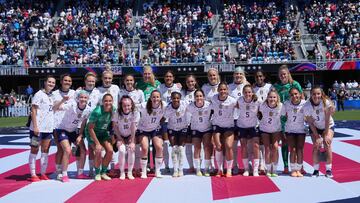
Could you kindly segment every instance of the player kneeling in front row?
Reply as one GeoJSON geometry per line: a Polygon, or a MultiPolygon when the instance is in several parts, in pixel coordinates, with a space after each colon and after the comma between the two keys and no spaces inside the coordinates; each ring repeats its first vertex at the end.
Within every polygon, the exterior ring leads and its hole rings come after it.
{"type": "Polygon", "coordinates": [[[83,175],[83,171],[85,163],[86,151],[85,145],[83,139],[83,133],[85,124],[88,117],[88,111],[84,111],[87,105],[89,94],[83,90],[78,93],[77,97],[77,101],[73,100],[70,101],[66,104],[63,103],[68,100],[68,97],[64,97],[58,105],[54,106],[54,111],[65,111],[64,117],[60,122],[58,129],[56,129],[58,136],[58,142],[63,150],[63,155],[61,160],[62,168],[62,182],[69,182],[69,178],[67,172],[69,161],[69,157],[71,153],[71,143],[73,143],[80,152],[79,157],[80,157],[78,165],[77,173],[77,178],[81,179],[88,178],[83,175]],[[79,127],[81,129],[78,131],[79,127]]]}
{"type": "Polygon", "coordinates": [[[128,177],[130,180],[134,179],[132,172],[134,166],[135,158],[135,134],[137,129],[137,125],[140,118],[139,112],[135,111],[135,105],[132,99],[129,96],[125,95],[121,99],[118,106],[119,108],[115,114],[114,114],[112,119],[113,123],[113,128],[117,137],[117,146],[119,150],[119,157],[120,179],[123,180],[125,179],[125,164],[126,152],[128,155],[128,177]]]}
{"type": "Polygon", "coordinates": [[[184,175],[183,173],[184,153],[184,147],[188,132],[189,119],[190,117],[186,112],[187,104],[185,101],[181,101],[181,94],[178,92],[171,92],[171,102],[166,108],[164,117],[168,120],[168,133],[170,142],[172,146],[172,151],[171,155],[174,169],[173,173],[173,177],[180,177],[184,175]]]}
{"type": "Polygon", "coordinates": [[[290,98],[290,102],[289,100],[284,103],[281,113],[281,115],[287,118],[285,125],[285,133],[289,148],[290,148],[290,159],[291,177],[303,177],[301,171],[303,164],[303,154],[305,138],[304,118],[305,118],[304,114],[304,110],[305,100],[302,100],[300,91],[295,87],[289,90],[290,98]]]}
{"type": "Polygon", "coordinates": [[[106,174],[109,163],[111,161],[113,153],[113,147],[111,143],[111,138],[108,131],[108,127],[111,123],[111,118],[114,110],[113,105],[113,99],[112,95],[107,93],[103,96],[102,101],[102,105],[98,105],[91,113],[85,128],[85,134],[91,148],[93,149],[94,153],[95,170],[96,174],[95,176],[95,180],[100,181],[101,179],[108,180],[112,179],[106,174]],[[101,153],[103,147],[105,150],[105,155],[102,159],[101,153]]]}
{"type": "Polygon", "coordinates": [[[331,145],[334,134],[334,121],[331,115],[334,113],[335,109],[330,99],[326,96],[321,88],[318,86],[311,89],[311,97],[307,102],[304,107],[305,112],[305,116],[310,128],[310,132],[313,144],[313,149],[312,153],[314,170],[313,175],[315,177],[319,176],[319,152],[324,149],[326,156],[326,177],[333,178],[332,169],[332,149],[331,145]]]}

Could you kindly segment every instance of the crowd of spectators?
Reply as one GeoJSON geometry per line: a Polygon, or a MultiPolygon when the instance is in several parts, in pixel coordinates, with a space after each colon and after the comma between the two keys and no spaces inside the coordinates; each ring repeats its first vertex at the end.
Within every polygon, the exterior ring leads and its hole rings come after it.
{"type": "Polygon", "coordinates": [[[292,60],[296,59],[294,51],[291,42],[299,32],[296,28],[296,24],[297,8],[291,5],[289,9],[285,11],[285,6],[281,2],[257,3],[255,2],[249,6],[241,3],[226,5],[223,14],[223,25],[225,35],[231,37],[233,42],[237,42],[237,52],[241,61],[254,62],[263,62],[267,63],[272,62],[276,62],[292,60]]]}
{"type": "Polygon", "coordinates": [[[360,30],[360,2],[347,0],[336,3],[333,1],[318,0],[313,2],[304,8],[305,23],[310,33],[315,34],[319,34],[325,41],[328,50],[326,53],[326,59],[349,59],[360,58],[360,42],[359,38],[360,30]]]}

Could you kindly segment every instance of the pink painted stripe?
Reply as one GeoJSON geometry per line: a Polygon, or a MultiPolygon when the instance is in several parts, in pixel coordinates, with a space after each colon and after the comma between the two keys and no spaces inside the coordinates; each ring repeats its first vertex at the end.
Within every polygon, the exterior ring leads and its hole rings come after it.
{"type": "Polygon", "coordinates": [[[341,141],[347,143],[360,147],[360,140],[343,140],[345,141],[341,141]]]}
{"type": "Polygon", "coordinates": [[[122,181],[116,178],[110,181],[95,181],[79,192],[66,201],[68,203],[85,202],[89,203],[104,202],[110,202],[114,203],[119,202],[137,202],[140,197],[145,190],[151,182],[152,178],[144,179],[136,178],[135,180],[131,180],[125,179],[127,180],[122,181]]]}
{"type": "Polygon", "coordinates": [[[29,150],[27,149],[10,149],[6,148],[4,149],[0,149],[0,158],[2,158],[13,155],[19,153],[29,150]]]}
{"type": "MultiPolygon", "coordinates": [[[[334,177],[333,179],[337,182],[342,183],[357,181],[360,181],[360,163],[354,161],[338,154],[333,152],[333,157],[332,170],[334,177]]],[[[313,163],[312,158],[312,144],[306,143],[305,142],[304,151],[304,161],[308,163],[313,163]]],[[[324,173],[327,171],[323,165],[320,169],[321,172],[324,173]]]]}

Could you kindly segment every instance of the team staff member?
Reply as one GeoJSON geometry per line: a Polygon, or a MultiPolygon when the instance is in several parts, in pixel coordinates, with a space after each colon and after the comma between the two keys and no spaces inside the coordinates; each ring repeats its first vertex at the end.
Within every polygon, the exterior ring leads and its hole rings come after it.
{"type": "Polygon", "coordinates": [[[315,177],[319,176],[319,167],[318,152],[322,147],[326,154],[326,177],[333,178],[332,169],[332,148],[331,146],[334,134],[334,121],[331,115],[334,113],[335,109],[331,101],[324,93],[322,89],[318,86],[311,88],[311,97],[307,102],[304,107],[305,115],[306,119],[309,124],[310,128],[310,132],[313,144],[313,149],[312,153],[314,170],[313,175],[315,177]]]}
{"type": "Polygon", "coordinates": [[[302,100],[300,91],[296,88],[292,88],[290,91],[290,100],[285,102],[281,111],[281,115],[286,117],[287,121],[285,127],[285,131],[287,138],[288,144],[290,148],[290,159],[291,177],[303,177],[303,174],[301,172],[303,161],[303,150],[305,139],[305,135],[304,119],[305,117],[304,112],[304,108],[305,100],[302,100]]]}
{"type": "Polygon", "coordinates": [[[113,102],[113,98],[111,94],[105,94],[102,99],[102,104],[97,106],[90,115],[85,129],[85,135],[88,141],[90,146],[94,152],[94,158],[95,171],[96,175],[95,176],[95,180],[100,181],[101,179],[108,180],[112,179],[106,174],[108,166],[112,158],[113,154],[113,147],[111,143],[111,137],[108,130],[109,126],[111,123],[111,118],[114,111],[113,102]],[[103,147],[105,150],[105,155],[102,159],[101,153],[103,147]]]}
{"type": "MultiPolygon", "coordinates": [[[[299,83],[293,79],[287,66],[288,65],[281,65],[278,71],[278,74],[279,82],[275,83],[273,86],[276,90],[278,93],[280,97],[280,102],[284,103],[284,102],[289,100],[290,96],[289,93],[290,89],[295,88],[299,90],[301,94],[303,93],[302,89],[299,83]]],[[[289,155],[288,148],[285,135],[283,134],[282,137],[282,156],[284,164],[284,169],[283,173],[287,174],[288,172],[289,174],[288,165],[288,159],[289,155]]],[[[282,117],[281,121],[282,129],[282,134],[283,132],[284,134],[285,127],[286,117],[282,117]]]]}
{"type": "Polygon", "coordinates": [[[30,142],[31,150],[29,156],[29,160],[30,172],[31,176],[30,181],[35,182],[42,180],[49,180],[46,174],[46,170],[48,165],[48,154],[50,146],[50,142],[53,134],[54,126],[53,100],[50,92],[54,89],[56,82],[55,78],[52,76],[48,76],[44,83],[44,89],[38,91],[34,96],[32,100],[31,116],[30,131],[30,142]],[[41,157],[40,161],[41,169],[41,174],[40,179],[36,174],[36,157],[39,150],[39,147],[41,147],[41,157]]]}

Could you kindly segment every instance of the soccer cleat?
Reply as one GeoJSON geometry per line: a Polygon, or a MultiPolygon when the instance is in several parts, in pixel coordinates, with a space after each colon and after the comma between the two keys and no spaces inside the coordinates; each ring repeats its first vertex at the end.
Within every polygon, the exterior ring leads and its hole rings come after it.
{"type": "Polygon", "coordinates": [[[289,174],[289,170],[288,167],[284,167],[283,175],[284,174],[289,174]]]}
{"type": "Polygon", "coordinates": [[[253,172],[253,176],[256,177],[260,176],[259,175],[259,173],[257,172],[253,172]]]}
{"type": "Polygon", "coordinates": [[[167,174],[171,173],[170,172],[170,168],[169,167],[165,167],[164,169],[164,173],[167,174]]]}
{"type": "Polygon", "coordinates": [[[126,177],[124,172],[123,171],[120,175],[119,179],[121,180],[125,180],[126,177]]]}
{"type": "Polygon", "coordinates": [[[29,181],[33,182],[37,182],[41,181],[39,177],[36,175],[35,176],[31,176],[31,178],[29,178],[29,181]]]}
{"type": "Polygon", "coordinates": [[[232,177],[231,169],[230,171],[229,169],[225,175],[225,177],[230,178],[228,177],[232,177]]]}
{"type": "Polygon", "coordinates": [[[106,173],[102,174],[101,175],[101,179],[106,180],[106,181],[111,180],[111,176],[110,178],[106,173]]]}
{"type": "Polygon", "coordinates": [[[63,174],[57,174],[57,175],[56,179],[60,181],[61,181],[63,176],[61,175],[63,174]]]}
{"type": "Polygon", "coordinates": [[[249,176],[249,171],[246,170],[243,174],[243,176],[249,176]]]}
{"type": "Polygon", "coordinates": [[[62,182],[67,183],[65,182],[70,182],[70,180],[68,176],[63,176],[62,178],[62,182]]]}
{"type": "Polygon", "coordinates": [[[132,173],[133,172],[128,172],[128,179],[130,180],[134,180],[135,179],[132,173]]]}
{"type": "Polygon", "coordinates": [[[201,171],[199,169],[196,173],[196,176],[200,176],[199,177],[203,175],[201,171]]]}
{"type": "Polygon", "coordinates": [[[88,179],[89,177],[83,174],[80,174],[75,177],[78,179],[88,179]]]}
{"type": "Polygon", "coordinates": [[[302,177],[305,176],[301,173],[303,172],[297,171],[297,177],[302,177]]]}
{"type": "Polygon", "coordinates": [[[183,170],[179,170],[178,175],[178,177],[180,177],[184,176],[183,170]]]}
{"type": "Polygon", "coordinates": [[[160,171],[156,171],[155,176],[157,178],[163,178],[163,177],[160,171]]]}
{"type": "Polygon", "coordinates": [[[140,178],[143,179],[147,179],[147,177],[146,170],[145,172],[141,172],[141,174],[140,178]]]}
{"type": "Polygon", "coordinates": [[[116,175],[116,173],[114,169],[112,169],[108,172],[107,176],[110,177],[115,177],[116,175]]]}
{"type": "Polygon", "coordinates": [[[272,174],[268,172],[266,174],[267,177],[271,177],[272,174]]]}
{"type": "Polygon", "coordinates": [[[328,178],[333,178],[333,175],[331,170],[326,170],[326,172],[325,176],[328,178]]]}
{"type": "Polygon", "coordinates": [[[101,181],[101,175],[100,174],[96,174],[94,178],[96,182],[97,181],[101,181]]]}
{"type": "Polygon", "coordinates": [[[223,171],[222,170],[218,170],[217,175],[216,173],[216,177],[222,177],[223,175],[223,171]]]}
{"type": "Polygon", "coordinates": [[[41,180],[51,180],[46,176],[48,175],[42,174],[40,177],[41,180]]]}
{"type": "Polygon", "coordinates": [[[196,171],[194,167],[190,167],[192,168],[189,168],[188,172],[191,174],[195,173],[195,171],[196,171]]]}
{"type": "Polygon", "coordinates": [[[172,177],[177,178],[175,177],[179,177],[179,175],[178,171],[174,171],[172,177]]]}
{"type": "Polygon", "coordinates": [[[273,174],[272,172],[271,177],[278,177],[278,174],[274,173],[273,174]]]}
{"type": "Polygon", "coordinates": [[[319,170],[314,170],[313,175],[312,173],[312,177],[319,177],[319,170]]]}
{"type": "Polygon", "coordinates": [[[292,171],[290,175],[292,177],[298,177],[298,175],[297,171],[292,171]]]}
{"type": "Polygon", "coordinates": [[[239,170],[238,166],[234,166],[233,169],[233,174],[235,175],[239,174],[239,170]]]}

